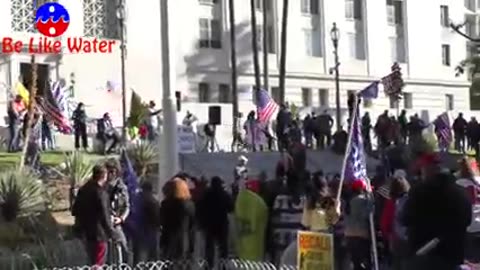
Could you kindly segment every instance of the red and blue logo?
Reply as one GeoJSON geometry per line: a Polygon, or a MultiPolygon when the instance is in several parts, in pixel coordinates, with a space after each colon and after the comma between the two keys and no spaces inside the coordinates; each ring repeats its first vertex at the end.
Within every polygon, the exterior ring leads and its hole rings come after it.
{"type": "Polygon", "coordinates": [[[38,31],[43,35],[49,37],[58,37],[65,33],[69,26],[70,21],[70,17],[68,12],[66,8],[62,5],[58,3],[54,2],[49,2],[42,5],[36,9],[35,24],[38,31]]]}

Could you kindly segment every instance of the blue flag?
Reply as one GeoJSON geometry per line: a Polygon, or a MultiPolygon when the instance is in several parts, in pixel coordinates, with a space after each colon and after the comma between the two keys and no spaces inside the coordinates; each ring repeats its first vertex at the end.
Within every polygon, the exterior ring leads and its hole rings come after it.
{"type": "Polygon", "coordinates": [[[122,151],[120,158],[121,167],[123,168],[123,179],[128,191],[130,203],[130,213],[125,222],[126,229],[127,233],[132,234],[136,234],[142,220],[141,213],[142,208],[140,194],[140,188],[137,175],[128,156],[127,151],[123,150],[122,151]]]}
{"type": "Polygon", "coordinates": [[[363,139],[361,131],[361,124],[359,120],[359,111],[358,106],[354,114],[349,134],[350,138],[350,142],[348,145],[346,161],[345,173],[345,177],[344,179],[348,182],[350,182],[358,179],[363,181],[367,184],[368,179],[366,165],[364,148],[363,139]]]}
{"type": "Polygon", "coordinates": [[[376,82],[373,82],[359,93],[359,96],[362,98],[370,99],[374,99],[378,97],[379,88],[378,90],[379,81],[374,81],[376,82]]]}

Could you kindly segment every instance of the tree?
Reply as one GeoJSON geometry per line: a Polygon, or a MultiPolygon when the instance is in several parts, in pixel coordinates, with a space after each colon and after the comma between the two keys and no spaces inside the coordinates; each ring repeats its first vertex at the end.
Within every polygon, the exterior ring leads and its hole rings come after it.
{"type": "Polygon", "coordinates": [[[142,101],[140,96],[134,91],[133,90],[131,98],[130,113],[129,117],[128,122],[129,127],[139,127],[142,123],[147,115],[147,110],[146,106],[142,101]]]}
{"type": "MultiPolygon", "coordinates": [[[[467,75],[472,79],[472,83],[470,87],[470,108],[474,110],[480,110],[480,77],[477,75],[480,74],[480,56],[476,55],[461,61],[456,68],[456,76],[459,76],[467,72],[467,75]]],[[[472,37],[468,35],[460,30],[465,24],[457,25],[451,23],[450,26],[455,32],[468,40],[473,43],[480,43],[480,39],[472,37]]]]}
{"type": "Polygon", "coordinates": [[[456,77],[466,73],[468,77],[472,79],[472,82],[470,88],[470,105],[471,109],[476,110],[480,110],[480,76],[479,78],[480,72],[480,56],[474,56],[460,62],[456,69],[456,77]]]}
{"type": "Polygon", "coordinates": [[[260,73],[260,69],[258,55],[258,41],[256,15],[255,0],[250,0],[251,23],[252,31],[252,40],[253,62],[254,67],[255,83],[255,89],[257,97],[258,97],[258,93],[261,87],[260,73]]]}
{"type": "Polygon", "coordinates": [[[283,3],[283,11],[281,35],[281,52],[280,57],[279,80],[279,86],[281,93],[280,98],[281,104],[285,103],[285,84],[286,68],[287,46],[287,42],[288,20],[288,12],[289,2],[288,0],[284,0],[283,3]]]}

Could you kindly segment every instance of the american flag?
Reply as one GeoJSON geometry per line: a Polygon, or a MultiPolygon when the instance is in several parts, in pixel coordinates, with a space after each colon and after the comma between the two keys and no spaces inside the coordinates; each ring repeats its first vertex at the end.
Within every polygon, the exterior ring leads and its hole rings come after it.
{"type": "Polygon", "coordinates": [[[258,119],[260,123],[264,123],[269,121],[274,113],[278,110],[279,106],[278,105],[270,96],[266,90],[262,89],[261,88],[257,96],[257,103],[256,101],[258,119]]]}
{"type": "Polygon", "coordinates": [[[45,92],[43,97],[41,96],[37,97],[37,105],[38,109],[42,112],[47,119],[52,121],[59,130],[64,133],[70,133],[72,130],[68,117],[65,116],[57,103],[52,91],[51,87],[46,87],[45,92]]]}
{"type": "Polygon", "coordinates": [[[440,144],[448,146],[451,142],[452,140],[452,134],[451,130],[449,117],[447,112],[445,112],[438,116],[438,117],[433,123],[435,127],[436,132],[439,137],[438,138],[440,144]]]}
{"type": "Polygon", "coordinates": [[[78,103],[76,102],[70,97],[68,92],[69,88],[66,83],[63,79],[53,83],[51,87],[53,96],[60,110],[65,117],[71,118],[72,114],[76,107],[77,107],[78,103]]]}
{"type": "Polygon", "coordinates": [[[354,112],[353,119],[350,129],[349,138],[350,143],[349,143],[346,155],[345,166],[345,175],[344,179],[348,182],[356,180],[361,180],[367,183],[368,179],[365,158],[364,146],[362,137],[361,128],[361,124],[359,120],[359,111],[357,107],[357,110],[354,112]]]}

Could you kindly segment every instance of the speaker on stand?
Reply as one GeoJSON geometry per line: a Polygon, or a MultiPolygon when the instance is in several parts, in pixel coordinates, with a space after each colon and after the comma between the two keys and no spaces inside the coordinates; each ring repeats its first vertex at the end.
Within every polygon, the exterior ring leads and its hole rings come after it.
{"type": "Polygon", "coordinates": [[[219,149],[218,142],[217,144],[216,137],[216,126],[221,125],[221,106],[216,105],[218,106],[209,106],[208,113],[208,123],[205,127],[205,134],[207,135],[207,139],[206,144],[204,148],[204,152],[206,149],[206,151],[210,150],[210,152],[215,152],[215,148],[219,149]]]}
{"type": "Polygon", "coordinates": [[[209,106],[208,115],[209,115],[208,122],[211,125],[221,125],[221,106],[209,106]]]}

